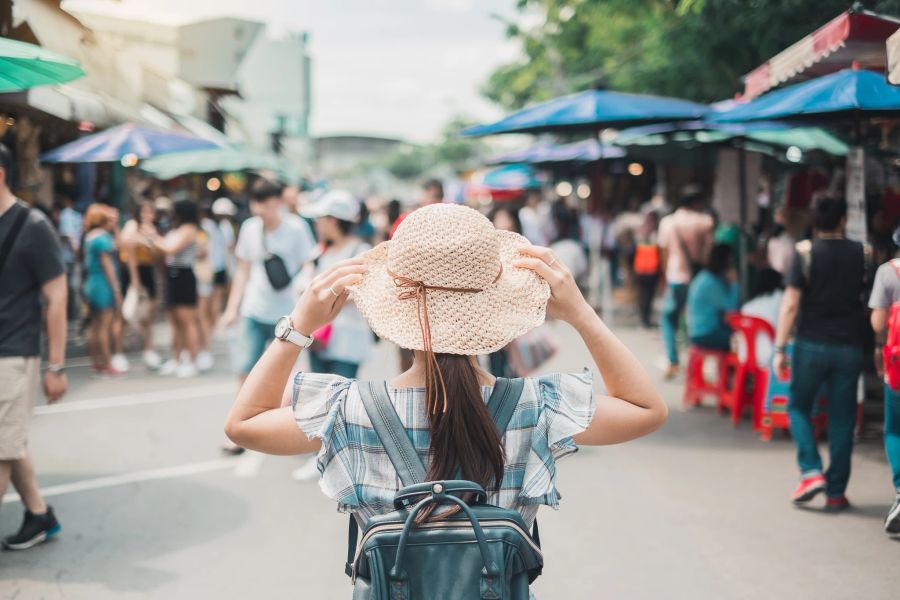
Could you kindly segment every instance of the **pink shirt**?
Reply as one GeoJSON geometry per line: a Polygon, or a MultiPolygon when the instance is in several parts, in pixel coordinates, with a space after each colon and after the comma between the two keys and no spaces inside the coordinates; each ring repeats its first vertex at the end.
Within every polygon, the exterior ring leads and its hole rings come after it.
{"type": "Polygon", "coordinates": [[[696,211],[681,208],[661,220],[658,233],[659,245],[667,251],[668,256],[665,273],[668,283],[675,284],[688,284],[691,279],[690,261],[705,263],[708,252],[712,245],[714,224],[712,216],[696,211]],[[685,256],[685,248],[690,256],[685,256]]]}

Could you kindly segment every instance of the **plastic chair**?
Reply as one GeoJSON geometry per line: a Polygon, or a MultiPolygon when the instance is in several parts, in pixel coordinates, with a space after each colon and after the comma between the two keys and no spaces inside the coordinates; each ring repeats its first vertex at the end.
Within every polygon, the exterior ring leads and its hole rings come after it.
{"type": "Polygon", "coordinates": [[[715,396],[718,410],[722,412],[723,408],[721,401],[722,395],[727,383],[730,357],[734,355],[730,351],[712,350],[693,345],[689,349],[688,361],[686,371],[683,405],[687,408],[700,404],[705,396],[710,395],[715,396]],[[717,363],[716,367],[717,377],[715,381],[707,381],[704,375],[704,365],[707,359],[714,359],[717,363]]]}
{"type": "MultiPolygon", "coordinates": [[[[761,439],[765,441],[771,441],[774,430],[790,431],[790,420],[788,408],[791,374],[790,368],[783,378],[770,366],[767,373],[766,382],[763,391],[763,403],[761,413],[760,425],[761,439]]],[[[827,426],[827,397],[823,390],[820,394],[812,418],[816,438],[820,439],[827,426]]],[[[792,347],[789,343],[786,349],[789,360],[792,353],[792,347]]]]}
{"type": "Polygon", "coordinates": [[[726,321],[735,333],[743,339],[746,352],[742,361],[736,355],[730,360],[729,371],[733,370],[733,374],[723,389],[720,404],[725,408],[730,408],[733,425],[738,426],[747,403],[751,405],[752,411],[751,427],[755,430],[761,429],[768,381],[768,369],[760,368],[757,359],[757,344],[758,334],[766,335],[774,344],[775,332],[771,324],[764,319],[734,312],[726,315],[726,321]]]}

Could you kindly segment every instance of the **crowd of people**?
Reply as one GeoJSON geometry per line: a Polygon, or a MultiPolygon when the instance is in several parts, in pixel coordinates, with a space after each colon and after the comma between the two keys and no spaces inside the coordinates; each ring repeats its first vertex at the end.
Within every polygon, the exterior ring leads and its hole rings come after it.
{"type": "MultiPolygon", "coordinates": [[[[730,350],[734,341],[726,317],[735,310],[767,320],[777,332],[774,342],[761,335],[756,346],[758,365],[787,371],[788,355],[791,363],[791,424],[802,480],[791,499],[802,504],[825,491],[828,509],[846,509],[858,383],[863,366],[863,349],[868,343],[863,295],[874,282],[869,304],[878,367],[890,329],[892,307],[900,302],[900,263],[889,261],[876,272],[865,246],[845,239],[846,202],[826,195],[814,203],[811,238],[801,242],[779,224],[760,244],[741,245],[733,235],[723,234],[699,186],[689,184],[681,192],[674,210],[656,196],[635,210],[614,216],[569,197],[543,201],[536,193],[519,202],[497,203],[486,214],[496,229],[521,234],[536,246],[548,246],[589,300],[601,297],[605,286],[633,290],[635,314],[643,328],[660,328],[667,360],[665,378],[680,375],[680,340],[710,350],[730,350]],[[811,417],[823,384],[827,386],[831,464],[826,472],[818,455],[811,417]],[[749,252],[750,285],[740,289],[739,253],[749,252]],[[789,343],[796,323],[796,339],[789,343]]],[[[413,209],[445,202],[441,181],[426,180],[415,204],[368,202],[341,188],[311,194],[260,176],[242,197],[201,201],[181,191],[168,196],[144,192],[127,205],[127,219],[114,207],[98,202],[79,212],[67,196],[35,228],[53,227],[60,263],[33,267],[44,296],[68,288],[68,301],[61,314],[83,331],[94,376],[119,378],[134,368],[125,354],[126,347],[138,352],[145,367],[163,376],[194,377],[215,367],[211,341],[222,330],[233,333],[232,367],[242,385],[272,339],[277,321],[292,309],[301,293],[320,275],[392,237],[413,209]],[[162,316],[168,325],[169,348],[163,352],[157,334],[162,316]]],[[[346,303],[333,321],[313,332],[308,357],[310,371],[355,378],[378,340],[354,303],[346,303]]],[[[521,336],[488,357],[489,372],[500,377],[528,376],[556,352],[557,344],[544,326],[521,336]]],[[[7,475],[22,478],[28,513],[16,546],[58,526],[38,493],[27,490],[33,474],[27,458],[5,463],[3,456],[17,454],[0,446],[1,488],[7,475]]],[[[900,532],[900,372],[895,386],[885,385],[887,447],[898,495],[885,524],[888,531],[900,532]]],[[[51,356],[45,389],[51,401],[66,391],[59,346],[65,344],[65,325],[49,325],[51,356]]],[[[21,339],[27,361],[37,355],[33,331],[21,339]]],[[[317,477],[315,458],[294,472],[297,479],[317,477]]],[[[405,370],[413,363],[413,352],[399,349],[399,364],[405,370]]],[[[243,449],[230,443],[223,449],[236,454],[243,449]]],[[[4,350],[3,356],[18,356],[21,349],[4,350]]],[[[776,213],[774,223],[783,224],[785,215],[776,213]]],[[[894,243],[900,248],[900,229],[894,243]]]]}
{"type": "MultiPolygon", "coordinates": [[[[800,482],[790,498],[797,505],[805,504],[824,492],[826,511],[839,512],[851,506],[846,496],[864,369],[866,348],[873,348],[875,372],[885,379],[885,445],[897,495],[883,525],[889,534],[900,532],[900,376],[891,382],[890,371],[900,353],[900,337],[891,342],[889,332],[900,325],[900,318],[890,320],[891,307],[900,307],[900,260],[890,259],[876,270],[870,247],[846,238],[847,202],[841,197],[824,193],[814,198],[808,232],[792,235],[780,226],[761,243],[742,246],[736,238],[723,235],[698,188],[690,185],[682,193],[678,208],[660,220],[655,244],[659,262],[647,261],[666,284],[659,315],[668,364],[664,376],[670,379],[679,375],[680,338],[701,349],[727,351],[739,346],[728,323],[728,315],[736,312],[766,320],[776,333],[774,340],[758,333],[756,352],[758,364],[790,382],[788,409],[792,437],[796,446],[800,482]],[[830,465],[824,470],[817,443],[813,418],[822,400],[826,405],[830,465]],[[746,252],[749,273],[743,304],[738,275],[739,252],[746,252]]],[[[642,321],[647,324],[646,299],[640,299],[642,321]]],[[[652,295],[656,285],[644,287],[639,281],[640,293],[652,295]]],[[[900,249],[900,228],[894,233],[894,250],[900,249]]],[[[654,239],[643,232],[641,244],[654,239]]],[[[638,270],[640,253],[635,254],[635,274],[638,270]]]]}

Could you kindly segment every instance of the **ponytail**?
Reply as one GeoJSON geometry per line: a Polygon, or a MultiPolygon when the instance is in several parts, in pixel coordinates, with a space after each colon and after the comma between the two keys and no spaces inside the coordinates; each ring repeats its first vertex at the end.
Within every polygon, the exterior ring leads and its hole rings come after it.
{"type": "Polygon", "coordinates": [[[439,386],[435,379],[426,379],[426,409],[430,423],[432,457],[426,479],[431,481],[461,478],[478,483],[488,490],[498,490],[503,480],[505,458],[501,440],[483,398],[476,369],[470,356],[445,354],[434,354],[443,384],[439,386]]]}

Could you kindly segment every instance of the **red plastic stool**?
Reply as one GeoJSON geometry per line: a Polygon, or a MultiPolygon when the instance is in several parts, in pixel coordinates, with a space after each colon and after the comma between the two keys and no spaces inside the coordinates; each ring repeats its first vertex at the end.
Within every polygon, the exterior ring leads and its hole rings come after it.
{"type": "Polygon", "coordinates": [[[721,399],[723,391],[726,387],[729,367],[729,360],[733,360],[733,353],[726,351],[707,349],[692,345],[689,350],[689,354],[686,372],[683,405],[687,408],[698,405],[702,402],[703,397],[710,395],[715,396],[719,410],[722,411],[721,399]],[[712,382],[705,380],[703,369],[706,359],[712,359],[717,361],[717,380],[712,382]]]}
{"type": "Polygon", "coordinates": [[[758,366],[756,342],[759,334],[765,335],[774,343],[775,331],[771,324],[761,318],[734,313],[729,313],[725,319],[736,335],[743,339],[746,352],[743,361],[739,360],[736,355],[732,362],[733,375],[724,387],[720,401],[721,406],[731,409],[731,415],[734,426],[738,425],[748,404],[752,407],[752,429],[757,430],[761,429],[768,378],[768,370],[758,366]]]}
{"type": "MultiPolygon", "coordinates": [[[[766,384],[762,390],[762,399],[760,427],[761,439],[766,442],[771,441],[774,430],[790,431],[790,419],[788,411],[790,381],[792,374],[789,368],[785,374],[777,374],[771,366],[766,376],[766,384]]],[[[817,408],[814,412],[812,419],[816,439],[820,439],[827,427],[827,397],[822,393],[816,402],[817,408]]],[[[792,350],[789,344],[787,351],[790,358],[792,350]]]]}

